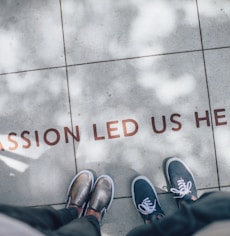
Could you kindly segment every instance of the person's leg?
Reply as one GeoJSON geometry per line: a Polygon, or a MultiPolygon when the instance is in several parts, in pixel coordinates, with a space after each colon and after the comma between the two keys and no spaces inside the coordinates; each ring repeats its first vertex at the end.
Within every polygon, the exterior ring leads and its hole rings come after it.
{"type": "Polygon", "coordinates": [[[100,225],[98,220],[95,216],[91,215],[92,216],[85,216],[74,220],[68,224],[53,232],[55,234],[53,235],[64,236],[101,236],[100,225]]]}
{"type": "Polygon", "coordinates": [[[114,185],[113,181],[110,177],[106,175],[101,175],[97,180],[95,184],[89,201],[85,210],[85,216],[74,220],[70,223],[58,229],[55,233],[60,236],[101,236],[100,227],[100,223],[104,215],[108,209],[111,205],[114,195],[114,185]]]}
{"type": "Polygon", "coordinates": [[[149,224],[146,224],[139,226],[136,227],[130,231],[127,235],[128,236],[157,236],[161,235],[154,227],[155,224],[153,223],[149,224]]]}
{"type": "Polygon", "coordinates": [[[0,205],[0,213],[2,213],[8,216],[28,224],[34,228],[39,229],[47,230],[49,229],[54,230],[63,225],[63,223],[58,212],[54,209],[50,207],[35,208],[29,207],[23,207],[4,205],[0,205]]]}
{"type": "Polygon", "coordinates": [[[165,232],[166,227],[168,235],[181,235],[183,232],[183,235],[191,235],[206,226],[213,222],[221,220],[225,220],[230,219],[230,193],[222,192],[214,192],[203,197],[192,203],[188,203],[184,202],[179,210],[175,213],[167,217],[156,225],[155,226],[159,232],[165,232]]]}
{"type": "Polygon", "coordinates": [[[184,162],[177,158],[173,157],[174,158],[168,158],[164,164],[166,178],[177,201],[179,209],[171,215],[165,217],[161,220],[157,222],[154,222],[150,225],[146,225],[138,227],[131,231],[127,236],[140,236],[144,235],[149,236],[165,235],[167,229],[167,235],[173,236],[182,235],[190,235],[195,232],[214,221],[219,220],[230,219],[230,193],[217,192],[211,193],[206,193],[197,200],[197,192],[194,178],[191,171],[184,162]]]}
{"type": "MultiPolygon", "coordinates": [[[[156,191],[152,185],[148,180],[138,177],[132,183],[132,194],[134,201],[134,203],[137,209],[141,214],[144,219],[147,217],[147,220],[152,215],[158,215],[158,217],[152,218],[150,225],[145,225],[138,227],[134,229],[128,234],[129,236],[154,235],[162,235],[158,231],[156,225],[165,219],[161,216],[163,216],[161,208],[158,200],[156,191]],[[155,210],[151,214],[151,210],[146,216],[147,211],[146,210],[142,212],[142,205],[144,202],[145,206],[144,196],[142,201],[140,197],[146,195],[152,196],[151,204],[155,210]],[[139,203],[137,202],[138,197],[140,198],[139,203]],[[157,219],[161,219],[157,221],[157,219]],[[161,214],[157,213],[160,212],[161,214]]],[[[174,193],[174,197],[176,198],[178,206],[180,207],[183,201],[192,202],[197,199],[197,192],[194,178],[190,170],[180,159],[173,157],[174,158],[169,158],[164,161],[164,170],[166,177],[168,183],[170,187],[170,191],[174,193]]],[[[152,209],[151,208],[144,206],[148,210],[152,209]]],[[[149,197],[145,199],[149,199],[149,197]]],[[[177,227],[177,225],[174,226],[177,227]]]]}
{"type": "Polygon", "coordinates": [[[188,203],[184,202],[178,210],[169,216],[165,216],[162,220],[153,222],[147,225],[143,225],[135,228],[126,235],[128,236],[160,236],[165,235],[176,236],[180,235],[187,236],[191,235],[208,225],[216,221],[225,220],[230,219],[230,193],[222,192],[215,192],[210,194],[205,195],[196,201],[188,203]]]}
{"type": "Polygon", "coordinates": [[[175,216],[171,216],[167,217],[161,222],[153,227],[163,234],[164,227],[161,227],[161,224],[168,224],[167,233],[171,231],[180,234],[184,234],[183,229],[184,231],[183,225],[192,220],[191,211],[191,205],[198,199],[195,180],[192,172],[188,166],[180,159],[176,157],[171,157],[166,159],[163,163],[164,171],[166,178],[168,184],[172,193],[173,193],[177,203],[178,207],[183,209],[180,211],[176,212],[175,216]]]}
{"type": "Polygon", "coordinates": [[[0,205],[0,213],[3,213],[11,217],[24,222],[37,229],[41,231],[48,230],[55,230],[68,223],[75,219],[82,214],[84,207],[88,200],[89,195],[92,190],[94,183],[94,175],[91,171],[83,170],[76,175],[71,182],[68,191],[68,200],[65,209],[60,210],[56,210],[50,207],[35,208],[29,207],[21,207],[5,205],[0,205]]]}

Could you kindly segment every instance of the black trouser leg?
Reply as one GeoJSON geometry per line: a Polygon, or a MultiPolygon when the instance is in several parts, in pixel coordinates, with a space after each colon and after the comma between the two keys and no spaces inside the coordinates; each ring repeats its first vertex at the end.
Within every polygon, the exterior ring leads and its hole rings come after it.
{"type": "Polygon", "coordinates": [[[54,230],[62,226],[64,223],[58,212],[54,209],[50,207],[35,208],[31,207],[23,207],[4,205],[0,205],[0,212],[18,220],[28,224],[34,228],[44,230],[54,230]]]}
{"type": "Polygon", "coordinates": [[[62,236],[101,236],[100,227],[98,220],[93,216],[88,216],[80,218],[74,220],[70,223],[66,225],[65,225],[56,231],[55,230],[55,235],[62,236]]]}
{"type": "Polygon", "coordinates": [[[201,198],[194,202],[190,203],[183,203],[180,209],[179,209],[171,215],[167,216],[161,220],[153,223],[149,225],[144,225],[136,228],[131,231],[128,236],[175,236],[182,235],[184,236],[191,235],[214,221],[230,219],[230,193],[224,192],[214,192],[210,193],[204,194],[201,198]]]}
{"type": "Polygon", "coordinates": [[[28,224],[39,231],[48,236],[52,235],[53,236],[57,235],[60,236],[69,236],[73,235],[84,236],[101,236],[100,230],[100,226],[98,220],[93,216],[88,216],[80,218],[81,219],[77,218],[77,208],[71,208],[59,210],[56,210],[50,207],[35,208],[29,207],[21,207],[5,205],[0,205],[0,213],[6,214],[8,216],[28,224]]]}

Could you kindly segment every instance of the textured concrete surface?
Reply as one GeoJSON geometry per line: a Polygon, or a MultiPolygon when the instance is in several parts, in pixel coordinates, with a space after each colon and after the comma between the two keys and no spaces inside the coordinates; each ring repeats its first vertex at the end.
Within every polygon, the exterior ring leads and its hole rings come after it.
{"type": "Polygon", "coordinates": [[[217,1],[211,0],[140,0],[114,1],[110,0],[86,1],[75,0],[43,1],[7,0],[0,3],[0,133],[0,167],[1,187],[0,202],[10,204],[33,206],[48,205],[63,207],[69,182],[78,171],[84,169],[94,169],[98,175],[109,174],[115,181],[115,198],[110,210],[103,220],[102,235],[124,235],[135,226],[143,223],[133,206],[130,189],[130,182],[136,175],[146,175],[157,188],[163,209],[168,215],[176,209],[175,201],[167,190],[161,162],[168,156],[177,156],[184,160],[194,173],[200,194],[207,191],[229,190],[230,184],[229,172],[230,114],[229,96],[230,52],[229,26],[230,14],[230,5],[228,0],[217,1]]]}

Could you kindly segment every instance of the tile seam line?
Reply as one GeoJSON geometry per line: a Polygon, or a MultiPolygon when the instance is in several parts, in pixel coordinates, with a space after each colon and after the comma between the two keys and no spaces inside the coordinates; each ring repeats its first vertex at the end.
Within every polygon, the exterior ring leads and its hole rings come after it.
{"type": "Polygon", "coordinates": [[[92,64],[107,63],[119,61],[132,60],[144,58],[147,58],[161,56],[172,55],[177,54],[190,53],[202,51],[201,49],[194,49],[196,50],[181,51],[177,52],[173,52],[158,54],[153,54],[140,56],[128,57],[124,58],[120,58],[108,60],[95,61],[89,62],[79,63],[67,65],[69,66],[67,67],[80,66],[92,64]]]}
{"type": "Polygon", "coordinates": [[[67,65],[67,67],[80,66],[92,64],[107,63],[119,61],[132,60],[144,58],[156,57],[161,56],[173,55],[178,54],[182,54],[198,52],[214,50],[226,49],[230,49],[230,46],[227,46],[223,47],[218,47],[203,49],[198,49],[182,51],[172,52],[157,54],[151,54],[147,55],[137,56],[122,58],[113,59],[107,60],[95,61],[79,63],[71,64],[67,65]]]}
{"type": "MultiPolygon", "coordinates": [[[[209,190],[213,190],[218,188],[219,190],[219,186],[214,187],[216,186],[212,187],[207,187],[201,188],[197,188],[197,191],[209,190]]],[[[114,197],[114,199],[123,199],[132,198],[132,195],[127,195],[129,196],[114,197]]],[[[173,194],[173,193],[169,191],[167,192],[157,192],[158,195],[173,194]]],[[[221,186],[221,188],[224,187],[230,187],[230,185],[225,185],[227,186],[221,186]]]]}
{"type": "Polygon", "coordinates": [[[203,42],[202,32],[200,18],[199,9],[198,0],[196,0],[197,15],[198,19],[199,28],[201,43],[202,53],[204,69],[206,82],[207,93],[208,95],[208,99],[210,114],[211,124],[212,132],[212,136],[214,149],[215,161],[216,165],[217,179],[218,188],[220,191],[220,184],[219,169],[217,157],[216,144],[214,132],[214,127],[212,113],[211,114],[212,108],[210,96],[210,93],[208,80],[206,64],[205,56],[205,52],[203,42]]]}
{"type": "MultiPolygon", "coordinates": [[[[64,66],[66,74],[68,98],[69,105],[70,119],[72,132],[74,133],[73,117],[72,114],[72,108],[70,94],[69,77],[68,72],[67,61],[66,48],[65,39],[64,30],[64,26],[62,10],[62,0],[59,0],[60,14],[61,18],[62,36],[63,42],[63,46],[65,62],[65,66],[64,66]]],[[[74,139],[73,137],[72,142],[74,155],[75,169],[76,174],[77,172],[77,160],[75,144],[74,139]]]]}
{"type": "MultiPolygon", "coordinates": [[[[107,63],[119,61],[132,60],[144,58],[147,58],[160,56],[164,56],[177,54],[181,54],[197,52],[201,52],[203,50],[199,49],[194,49],[196,50],[191,50],[183,51],[173,52],[158,54],[154,54],[139,56],[123,58],[120,58],[108,60],[95,61],[79,63],[71,64],[68,65],[68,64],[60,66],[50,67],[46,67],[42,68],[25,70],[2,73],[1,72],[0,76],[12,74],[22,73],[38,71],[46,70],[50,70],[55,69],[72,67],[77,66],[81,66],[93,64],[107,63]]],[[[210,48],[209,50],[211,50],[210,48]]],[[[230,46],[229,47],[230,49],[230,46]]]]}
{"type": "Polygon", "coordinates": [[[63,68],[69,67],[86,65],[91,64],[108,63],[118,61],[132,60],[144,58],[153,57],[170,55],[175,54],[191,53],[196,52],[203,51],[200,49],[194,49],[196,50],[191,50],[183,51],[173,52],[158,54],[153,54],[140,56],[128,57],[124,58],[120,58],[108,60],[95,61],[78,63],[70,64],[68,66],[66,59],[66,53],[65,56],[65,65],[60,66],[48,67],[33,69],[24,70],[8,72],[4,73],[0,73],[0,77],[2,75],[14,74],[19,73],[32,72],[34,71],[49,70],[63,68]]]}
{"type": "MultiPolygon", "coordinates": [[[[36,205],[32,205],[31,207],[49,206],[51,205],[55,206],[64,205],[67,203],[65,202],[59,202],[57,203],[50,203],[43,205],[44,204],[36,205]]],[[[197,191],[208,190],[213,190],[219,188],[218,186],[214,187],[209,187],[201,188],[197,188],[197,191]]],[[[128,196],[114,197],[114,200],[124,199],[128,199],[132,198],[132,195],[126,195],[128,196]]],[[[170,192],[161,192],[157,193],[159,197],[159,195],[169,194],[173,194],[170,192]]],[[[223,186],[219,186],[222,188],[230,187],[230,185],[225,185],[223,186]]]]}
{"type": "Polygon", "coordinates": [[[80,66],[92,64],[107,63],[118,61],[133,60],[137,59],[155,57],[160,56],[164,56],[178,54],[198,52],[215,50],[228,49],[230,49],[230,46],[224,46],[222,47],[217,47],[202,49],[189,50],[185,51],[172,52],[159,54],[155,54],[139,56],[134,57],[120,58],[115,59],[107,60],[96,61],[79,63],[71,64],[68,65],[68,64],[60,66],[47,67],[41,68],[24,70],[1,73],[0,72],[0,76],[8,75],[13,74],[22,73],[39,71],[46,70],[50,70],[76,66],[80,66]]]}
{"type": "Polygon", "coordinates": [[[42,68],[32,69],[17,71],[2,73],[1,72],[0,76],[14,74],[22,73],[33,72],[37,71],[50,70],[63,68],[67,68],[66,67],[65,65],[61,66],[47,67],[42,68]]]}

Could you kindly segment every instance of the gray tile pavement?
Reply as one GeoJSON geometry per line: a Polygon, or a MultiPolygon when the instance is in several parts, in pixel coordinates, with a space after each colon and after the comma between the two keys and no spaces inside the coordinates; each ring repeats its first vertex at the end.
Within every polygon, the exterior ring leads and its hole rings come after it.
{"type": "Polygon", "coordinates": [[[47,204],[61,202],[64,200],[63,191],[59,185],[68,185],[71,177],[76,171],[75,164],[75,160],[72,140],[67,141],[64,134],[64,127],[71,129],[71,123],[69,113],[69,105],[67,89],[67,84],[65,78],[65,70],[61,68],[53,70],[45,70],[4,75],[1,76],[1,137],[1,152],[0,156],[1,168],[1,202],[14,203],[25,205],[47,204]]]}
{"type": "Polygon", "coordinates": [[[1,25],[0,30],[1,37],[0,42],[0,49],[1,53],[0,58],[0,73],[15,72],[25,70],[39,69],[57,66],[63,66],[65,62],[64,59],[64,54],[62,34],[62,29],[60,11],[60,6],[58,1],[49,1],[41,0],[39,1],[33,0],[29,2],[24,0],[16,1],[11,0],[7,1],[1,1],[0,16],[1,25]]]}
{"type": "Polygon", "coordinates": [[[115,182],[115,198],[111,208],[103,220],[102,235],[124,235],[133,227],[143,223],[133,206],[130,189],[130,182],[136,175],[146,175],[157,188],[163,208],[168,215],[176,209],[175,202],[166,190],[166,183],[162,169],[162,161],[169,156],[178,156],[188,164],[194,173],[200,194],[206,191],[228,190],[230,185],[229,178],[229,115],[229,56],[230,49],[228,21],[230,17],[228,0],[218,1],[211,0],[153,1],[102,1],[49,0],[45,1],[1,1],[0,6],[0,119],[0,167],[1,187],[0,202],[4,203],[33,206],[48,205],[63,207],[68,184],[77,171],[87,168],[94,169],[98,175],[106,173],[112,176],[115,182]]]}
{"type": "Polygon", "coordinates": [[[80,1],[67,0],[62,2],[63,10],[63,17],[66,47],[67,57],[68,64],[76,64],[90,62],[116,59],[173,52],[201,49],[201,45],[196,6],[196,2],[191,0],[176,2],[168,0],[162,1],[150,1],[146,0],[138,1],[130,0],[124,1],[120,0],[115,2],[111,0],[108,1],[100,0],[96,2],[91,0],[86,2],[80,1]]]}
{"type": "Polygon", "coordinates": [[[229,24],[230,10],[230,6],[228,1],[226,0],[222,1],[208,0],[199,0],[198,3],[199,12],[201,27],[202,34],[203,46],[206,50],[207,48],[224,47],[228,47],[230,43],[230,40],[228,36],[230,33],[229,24]]]}
{"type": "Polygon", "coordinates": [[[230,110],[229,102],[230,102],[229,94],[230,90],[230,85],[228,81],[230,69],[229,71],[230,62],[229,64],[230,54],[230,49],[223,49],[221,50],[216,50],[205,52],[205,58],[207,63],[207,67],[208,81],[210,93],[210,100],[213,112],[212,113],[213,120],[214,124],[214,134],[216,146],[217,158],[220,183],[221,186],[228,186],[230,182],[228,176],[230,166],[229,155],[229,145],[230,137],[229,132],[230,110]]]}

